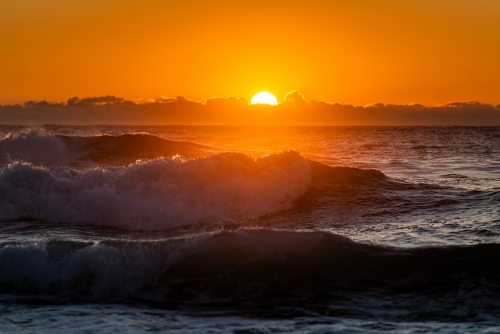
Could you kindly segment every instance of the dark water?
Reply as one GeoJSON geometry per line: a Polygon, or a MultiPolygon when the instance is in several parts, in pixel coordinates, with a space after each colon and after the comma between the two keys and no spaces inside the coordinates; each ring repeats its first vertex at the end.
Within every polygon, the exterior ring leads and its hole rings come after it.
{"type": "Polygon", "coordinates": [[[91,127],[47,126],[28,129],[0,126],[0,248],[0,331],[101,333],[161,331],[207,333],[259,333],[282,332],[313,333],[365,333],[392,332],[491,333],[500,331],[500,128],[436,127],[91,127]]]}

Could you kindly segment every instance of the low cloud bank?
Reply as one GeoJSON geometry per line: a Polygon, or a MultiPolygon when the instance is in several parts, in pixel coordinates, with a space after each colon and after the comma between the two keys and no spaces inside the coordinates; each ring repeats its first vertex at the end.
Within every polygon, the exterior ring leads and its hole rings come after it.
{"type": "Polygon", "coordinates": [[[160,98],[156,100],[138,103],[113,96],[79,98],[75,97],[71,98],[65,103],[53,103],[45,101],[29,101],[21,105],[8,105],[0,106],[0,124],[34,125],[39,124],[73,124],[160,125],[290,125],[373,125],[385,126],[421,125],[428,126],[434,125],[443,126],[451,125],[466,126],[500,126],[500,107],[476,102],[455,102],[444,105],[429,107],[417,104],[404,105],[380,104],[357,106],[312,100],[308,100],[298,90],[286,94],[283,102],[276,106],[258,105],[250,105],[245,98],[225,97],[210,98],[200,102],[188,100],[181,96],[174,98],[160,98]]]}

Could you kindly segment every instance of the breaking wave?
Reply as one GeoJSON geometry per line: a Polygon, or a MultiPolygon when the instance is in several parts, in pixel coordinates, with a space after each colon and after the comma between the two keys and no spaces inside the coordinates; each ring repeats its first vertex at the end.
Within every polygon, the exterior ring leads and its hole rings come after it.
{"type": "Polygon", "coordinates": [[[77,167],[92,167],[96,165],[126,165],[134,163],[138,160],[145,160],[163,157],[172,157],[178,155],[188,159],[201,157],[220,152],[216,149],[193,143],[171,141],[147,134],[125,134],[118,136],[111,136],[107,135],[87,137],[55,135],[49,133],[42,129],[36,128],[9,134],[0,140],[0,166],[17,161],[21,161],[44,166],[60,166],[71,165],[77,167]]]}
{"type": "Polygon", "coordinates": [[[500,274],[496,261],[500,253],[500,245],[494,244],[408,249],[400,249],[356,243],[342,236],[324,232],[307,232],[261,229],[240,229],[232,231],[220,231],[189,238],[145,241],[117,241],[86,242],[53,240],[43,244],[7,244],[0,248],[0,290],[5,292],[49,293],[62,297],[91,301],[108,300],[127,298],[168,305],[202,307],[277,311],[285,305],[292,309],[305,309],[326,314],[338,314],[363,316],[368,312],[383,312],[384,296],[399,296],[399,312],[430,318],[462,317],[478,318],[480,313],[499,314],[500,308],[495,297],[500,290],[499,282],[500,274]],[[447,309],[448,314],[441,314],[441,309],[447,309]]]}
{"type": "Polygon", "coordinates": [[[191,160],[164,158],[135,163],[126,167],[99,167],[88,170],[77,170],[66,167],[45,167],[19,162],[12,163],[0,170],[0,221],[16,220],[24,217],[52,222],[111,226],[139,230],[158,230],[186,225],[204,221],[219,224],[222,220],[249,219],[286,209],[309,188],[311,180],[310,168],[307,160],[294,151],[290,151],[255,159],[240,153],[222,153],[191,160]]]}

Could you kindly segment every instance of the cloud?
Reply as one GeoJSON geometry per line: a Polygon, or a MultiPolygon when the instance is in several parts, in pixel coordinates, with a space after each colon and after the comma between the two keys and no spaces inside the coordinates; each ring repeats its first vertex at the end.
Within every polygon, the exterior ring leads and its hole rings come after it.
{"type": "Polygon", "coordinates": [[[42,101],[28,101],[24,103],[24,106],[27,107],[44,107],[48,106],[57,107],[63,107],[64,105],[64,103],[60,103],[48,102],[44,100],[42,101]]]}
{"type": "Polygon", "coordinates": [[[298,103],[302,104],[306,103],[309,104],[309,101],[305,99],[304,95],[298,90],[294,90],[286,94],[284,98],[284,102],[287,103],[298,103]]]}
{"type": "Polygon", "coordinates": [[[178,96],[173,98],[163,97],[153,100],[146,100],[142,103],[137,103],[114,96],[88,97],[82,99],[75,97],[70,99],[65,103],[56,103],[44,101],[29,101],[21,105],[8,105],[0,106],[0,124],[34,125],[39,124],[87,124],[158,125],[165,124],[188,125],[337,125],[345,126],[358,125],[385,125],[390,126],[423,125],[429,126],[436,125],[445,126],[458,125],[485,126],[500,125],[500,107],[478,102],[452,102],[444,105],[429,107],[418,104],[398,105],[377,103],[365,106],[357,106],[313,100],[308,101],[300,91],[296,90],[286,94],[283,103],[276,106],[256,105],[249,105],[247,99],[240,97],[216,97],[197,102],[178,96]]]}
{"type": "Polygon", "coordinates": [[[490,109],[495,108],[494,106],[487,104],[483,104],[479,102],[471,101],[469,102],[456,102],[448,103],[443,106],[444,108],[453,109],[468,109],[472,108],[477,109],[490,109]]]}
{"type": "Polygon", "coordinates": [[[182,96],[178,96],[174,98],[172,97],[168,97],[162,96],[154,101],[157,103],[181,103],[190,102],[194,102],[196,101],[191,101],[182,96]]]}
{"type": "Polygon", "coordinates": [[[208,108],[243,108],[248,106],[248,102],[246,98],[242,97],[237,98],[233,97],[213,97],[215,98],[210,98],[205,100],[204,103],[208,108]]]}
{"type": "MultiPolygon", "coordinates": [[[[120,103],[126,101],[122,98],[108,95],[109,96],[95,97],[91,97],[80,99],[78,97],[74,97],[67,100],[67,105],[77,105],[75,104],[86,105],[90,104],[94,105],[99,104],[116,103],[120,103]]],[[[128,101],[126,102],[130,102],[132,101],[128,101]]]]}

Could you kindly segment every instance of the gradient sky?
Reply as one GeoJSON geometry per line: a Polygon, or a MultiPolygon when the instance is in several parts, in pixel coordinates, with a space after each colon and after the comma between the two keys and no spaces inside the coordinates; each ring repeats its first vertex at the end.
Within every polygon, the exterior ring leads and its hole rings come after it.
{"type": "Polygon", "coordinates": [[[79,97],[113,95],[133,100],[181,95],[194,100],[217,96],[243,96],[249,100],[257,91],[267,90],[281,98],[289,91],[299,89],[311,99],[359,105],[379,102],[403,104],[412,102],[431,105],[455,101],[477,101],[494,104],[500,104],[500,0],[385,0],[247,1],[194,0],[172,1],[148,0],[0,0],[0,104],[19,103],[29,100],[65,101],[72,96],[79,97]]]}

